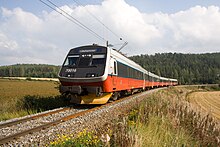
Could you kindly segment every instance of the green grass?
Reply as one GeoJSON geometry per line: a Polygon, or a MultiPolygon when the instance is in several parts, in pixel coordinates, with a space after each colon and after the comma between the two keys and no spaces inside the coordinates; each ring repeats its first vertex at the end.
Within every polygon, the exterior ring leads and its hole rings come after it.
{"type": "Polygon", "coordinates": [[[170,122],[172,121],[168,118],[167,118],[156,116],[150,116],[147,124],[141,124],[137,126],[137,135],[138,133],[140,137],[142,142],[141,141],[142,146],[148,147],[147,146],[151,147],[152,146],[156,147],[167,146],[194,146],[199,144],[199,143],[192,139],[192,138],[186,130],[179,128],[180,129],[175,128],[170,122]]]}
{"type": "Polygon", "coordinates": [[[43,111],[59,107],[67,105],[67,103],[63,101],[63,99],[60,95],[58,88],[59,84],[58,82],[46,81],[38,81],[18,80],[0,79],[0,113],[1,113],[0,117],[0,121],[18,117],[43,111]]]}

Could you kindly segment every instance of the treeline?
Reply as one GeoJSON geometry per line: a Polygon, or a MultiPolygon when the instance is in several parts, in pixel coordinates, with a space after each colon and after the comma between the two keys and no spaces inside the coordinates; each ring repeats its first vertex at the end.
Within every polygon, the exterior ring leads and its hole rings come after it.
{"type": "Polygon", "coordinates": [[[153,55],[141,55],[130,57],[132,60],[138,63],[143,67],[149,71],[161,76],[165,77],[176,78],[182,84],[199,84],[208,83],[210,84],[215,83],[219,84],[220,82],[220,53],[216,53],[196,54],[192,54],[170,53],[163,53],[159,54],[160,53],[153,55]]]}
{"type": "MultiPolygon", "coordinates": [[[[175,78],[182,84],[199,84],[208,83],[210,84],[215,83],[220,84],[220,53],[193,54],[169,53],[159,53],[154,55],[143,55],[133,56],[129,58],[136,62],[149,71],[154,73],[160,76],[166,77],[175,78]]],[[[60,68],[60,66],[49,65],[39,64],[15,64],[17,65],[4,66],[0,66],[0,77],[29,77],[50,78],[56,78],[60,68]]]]}
{"type": "Polygon", "coordinates": [[[61,68],[58,66],[51,65],[37,64],[15,64],[17,65],[4,66],[0,66],[0,77],[30,77],[47,78],[56,78],[59,70],[61,68]]]}

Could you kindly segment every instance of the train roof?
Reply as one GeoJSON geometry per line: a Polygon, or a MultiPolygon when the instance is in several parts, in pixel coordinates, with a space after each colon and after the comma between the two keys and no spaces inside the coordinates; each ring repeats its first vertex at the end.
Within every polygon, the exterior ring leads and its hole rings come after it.
{"type": "Polygon", "coordinates": [[[136,69],[137,70],[147,73],[149,71],[146,70],[142,67],[127,57],[116,50],[111,48],[110,49],[111,54],[117,58],[117,60],[128,66],[130,66],[136,69]]]}
{"type": "Polygon", "coordinates": [[[161,77],[153,73],[148,71],[135,62],[130,59],[123,54],[119,52],[115,49],[109,47],[97,45],[98,44],[95,44],[91,45],[87,45],[74,48],[70,49],[69,54],[74,53],[72,52],[76,52],[73,50],[76,50],[80,48],[87,48],[94,47],[94,48],[96,47],[107,48],[107,49],[110,53],[111,55],[115,56],[115,59],[116,57],[118,61],[122,63],[135,69],[145,73],[146,74],[150,75],[149,76],[163,80],[168,80],[177,82],[177,79],[173,79],[169,78],[161,77]]]}
{"type": "Polygon", "coordinates": [[[142,67],[138,64],[133,61],[121,53],[119,52],[115,49],[111,48],[109,48],[111,52],[111,54],[113,54],[117,59],[119,61],[128,66],[130,66],[136,69],[137,70],[138,70],[145,73],[146,74],[147,74],[152,77],[164,80],[177,81],[177,79],[173,79],[162,77],[159,76],[153,73],[148,71],[142,67]]]}
{"type": "Polygon", "coordinates": [[[169,80],[169,79],[164,77],[160,77],[161,80],[169,80]]]}

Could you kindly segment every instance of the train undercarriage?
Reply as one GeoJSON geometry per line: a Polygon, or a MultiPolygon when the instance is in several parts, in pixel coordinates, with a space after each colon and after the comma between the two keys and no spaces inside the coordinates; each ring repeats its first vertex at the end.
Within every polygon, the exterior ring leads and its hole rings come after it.
{"type": "Polygon", "coordinates": [[[114,101],[122,97],[136,93],[144,91],[146,89],[140,88],[127,90],[108,92],[103,92],[101,87],[94,87],[68,86],[60,86],[60,91],[66,98],[70,100],[71,103],[80,104],[104,104],[110,101],[114,101]]]}

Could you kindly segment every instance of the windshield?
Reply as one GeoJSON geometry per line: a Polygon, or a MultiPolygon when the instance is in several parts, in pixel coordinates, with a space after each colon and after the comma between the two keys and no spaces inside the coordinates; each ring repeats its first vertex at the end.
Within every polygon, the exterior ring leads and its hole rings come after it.
{"type": "Polygon", "coordinates": [[[71,55],[69,56],[68,56],[64,64],[64,66],[76,66],[79,58],[79,55],[71,55]]]}
{"type": "Polygon", "coordinates": [[[87,54],[83,54],[79,55],[69,55],[66,60],[64,64],[64,66],[74,66],[79,67],[92,66],[101,65],[105,65],[106,57],[105,59],[105,54],[93,54],[95,55],[87,54]]]}
{"type": "Polygon", "coordinates": [[[105,63],[105,55],[103,54],[99,54],[101,55],[93,55],[92,59],[93,57],[92,61],[92,65],[106,64],[105,63]]]}

